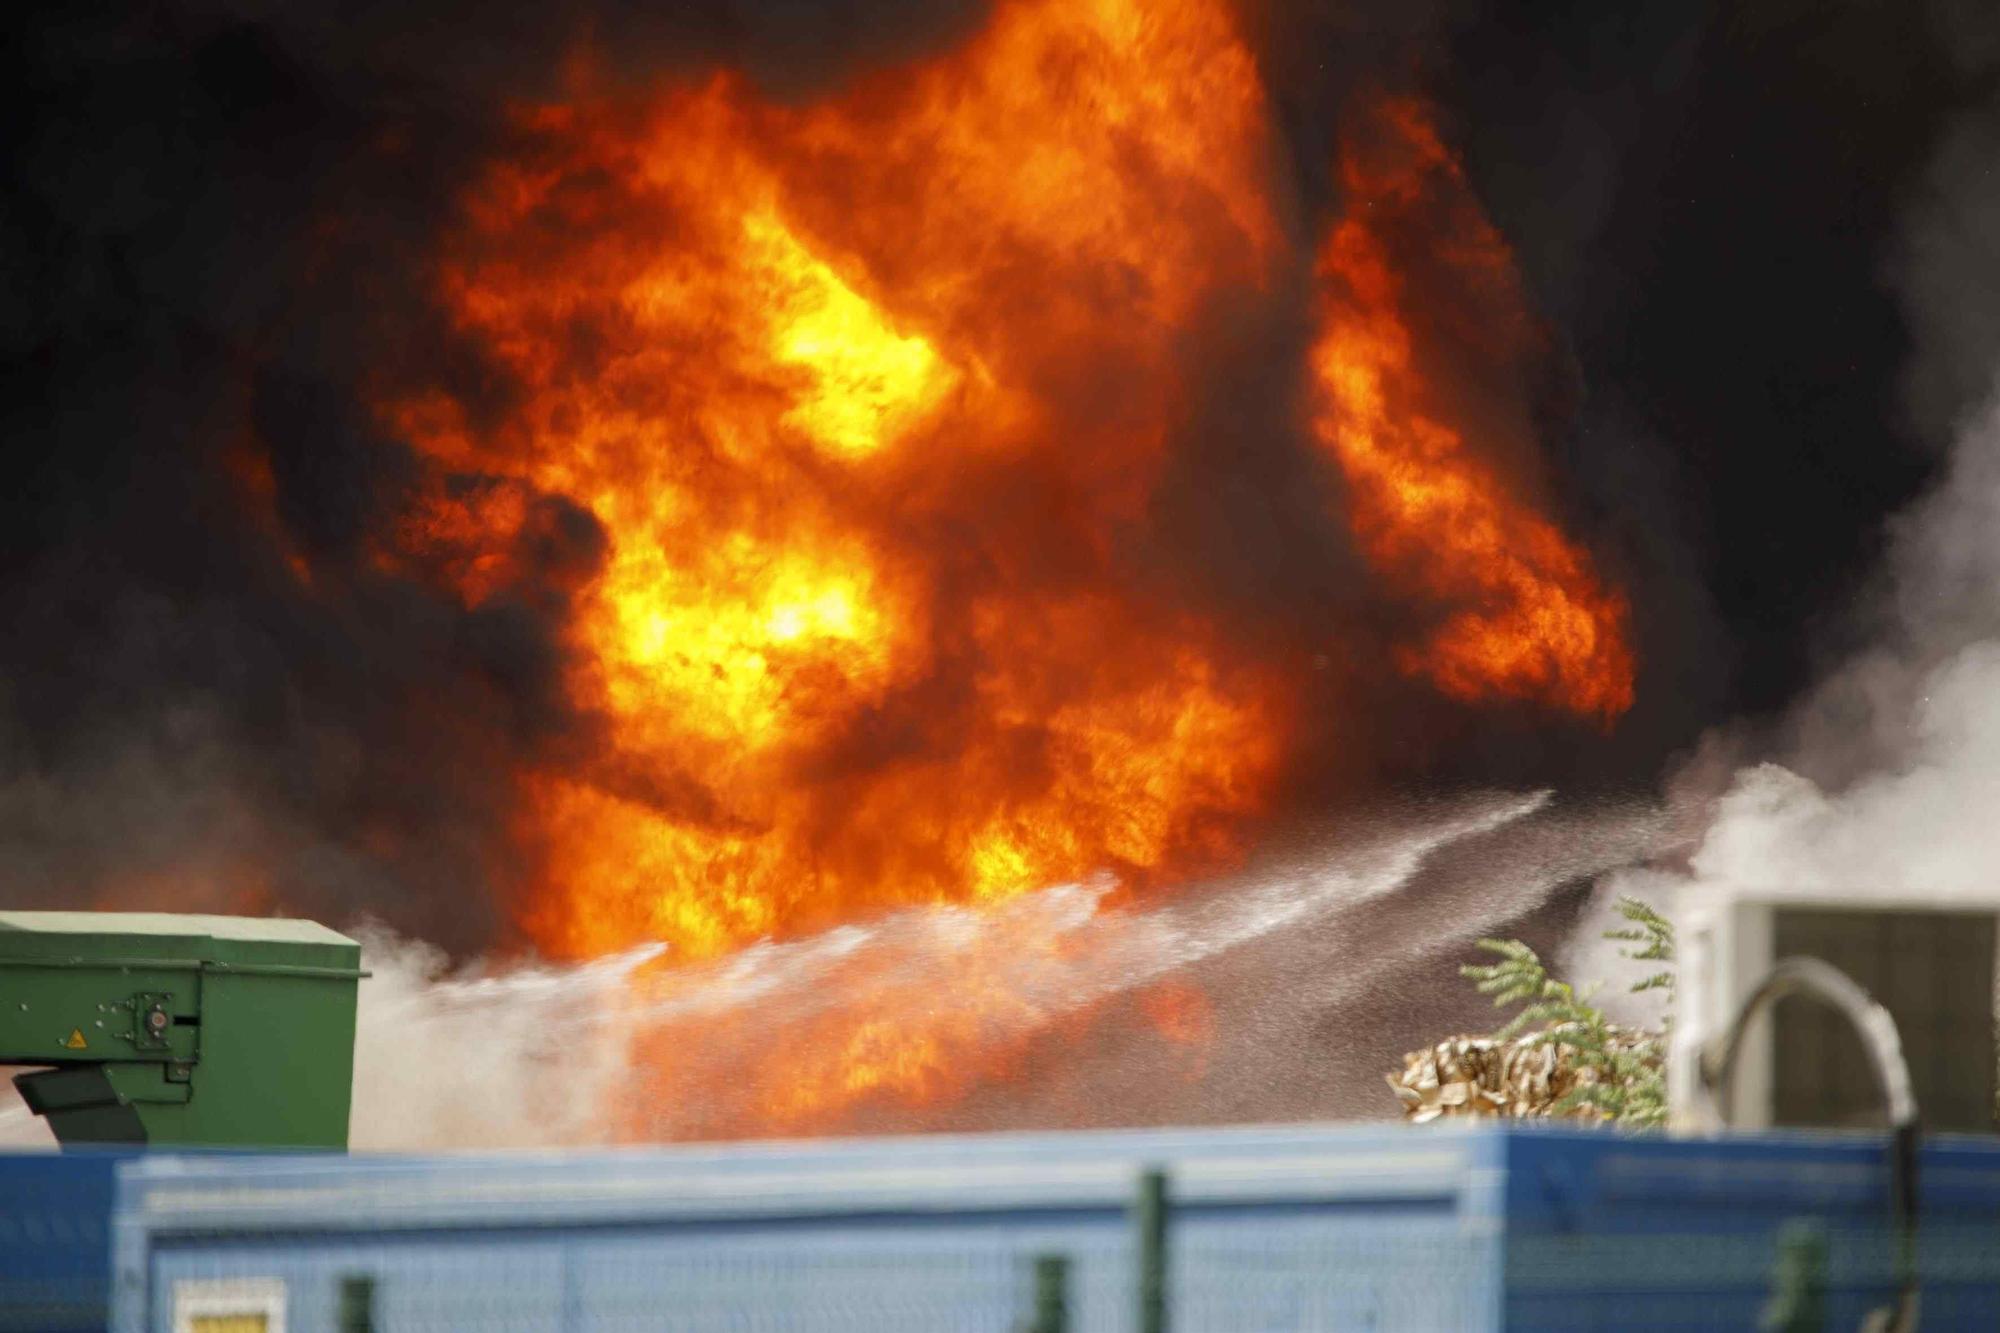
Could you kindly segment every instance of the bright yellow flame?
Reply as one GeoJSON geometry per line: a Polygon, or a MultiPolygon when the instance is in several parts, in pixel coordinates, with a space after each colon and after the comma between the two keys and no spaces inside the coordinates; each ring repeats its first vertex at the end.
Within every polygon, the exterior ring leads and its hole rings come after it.
{"type": "Polygon", "coordinates": [[[1034,880],[1038,863],[1019,842],[1002,829],[990,829],[973,842],[969,854],[974,897],[980,901],[996,901],[1036,886],[1034,880]]]}
{"type": "Polygon", "coordinates": [[[787,727],[809,722],[810,696],[799,687],[802,675],[835,680],[864,692],[880,686],[889,674],[896,630],[885,618],[875,591],[876,574],[864,552],[778,548],[741,533],[721,541],[692,569],[683,557],[670,561],[647,532],[619,538],[599,593],[610,631],[600,642],[599,666],[612,710],[636,729],[661,721],[678,732],[694,731],[718,742],[758,744],[782,735],[787,727]]]}
{"type": "Polygon", "coordinates": [[[781,419],[837,456],[856,458],[872,454],[892,442],[933,407],[958,378],[924,338],[899,335],[880,310],[857,294],[770,215],[759,213],[745,219],[744,231],[751,245],[747,257],[767,283],[765,299],[772,326],[772,354],[777,361],[807,369],[810,387],[781,419]]]}

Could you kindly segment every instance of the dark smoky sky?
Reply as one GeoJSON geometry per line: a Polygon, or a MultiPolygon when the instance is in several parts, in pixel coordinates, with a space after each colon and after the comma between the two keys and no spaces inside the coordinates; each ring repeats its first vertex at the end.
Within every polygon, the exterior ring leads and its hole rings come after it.
{"type": "MultiPolygon", "coordinates": [[[[614,77],[643,81],[730,62],[779,97],[807,98],[864,68],[958,40],[984,16],[983,4],[734,2],[672,6],[175,4],[46,7],[15,16],[5,61],[6,187],[0,206],[0,405],[8,448],[0,520],[0,904],[290,910],[344,921],[363,909],[456,949],[488,943],[515,869],[502,839],[514,766],[589,749],[589,725],[562,704],[554,633],[563,599],[602,547],[589,516],[552,499],[508,593],[472,613],[371,556],[420,467],[361,407],[357,380],[385,360],[426,366],[465,401],[504,412],[508,389],[420,296],[427,250],[460,187],[495,148],[502,102],[556,91],[583,35],[614,77]]],[[[1470,718],[1393,691],[1348,751],[1379,780],[1550,780],[1645,787],[1709,725],[1780,708],[1839,644],[1843,610],[1878,556],[1882,521],[1930,477],[1939,455],[1888,266],[1908,195],[1954,113],[1983,93],[1952,6],[1775,1],[1611,6],[1575,1],[1393,5],[1259,5],[1249,19],[1270,82],[1299,216],[1325,209],[1340,106],[1363,81],[1420,82],[1439,99],[1477,185],[1557,335],[1545,439],[1569,529],[1586,534],[1638,607],[1640,706],[1611,738],[1502,712],[1470,718]]],[[[1300,331],[1261,326],[1233,340],[1199,412],[1167,524],[1218,590],[1341,622],[1355,614],[1337,579],[1290,576],[1303,550],[1340,551],[1301,514],[1297,475],[1232,475],[1230,440],[1284,429],[1273,368],[1300,331]],[[1205,522],[1193,494],[1269,523],[1205,522]]]]}
{"type": "Polygon", "coordinates": [[[1624,551],[1644,620],[1642,693],[1674,713],[1663,735],[1699,719],[1776,710],[1845,646],[1843,616],[1882,550],[1884,514],[1906,503],[1933,475],[1947,425],[1911,393],[1915,348],[1890,263],[1916,187],[1952,119],[1991,86],[1964,58],[1978,5],[1817,5],[1809,0],[1629,7],[1612,19],[1582,0],[1499,6],[1453,35],[1443,78],[1476,181],[1574,355],[1583,397],[1572,428],[1557,441],[1561,467],[1624,551]]]}

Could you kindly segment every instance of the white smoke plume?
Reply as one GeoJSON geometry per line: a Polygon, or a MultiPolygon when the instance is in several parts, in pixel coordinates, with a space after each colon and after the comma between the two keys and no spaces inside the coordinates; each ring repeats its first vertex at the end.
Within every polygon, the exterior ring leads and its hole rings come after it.
{"type": "Polygon", "coordinates": [[[358,931],[369,976],[360,987],[350,1142],[355,1149],[566,1146],[602,1142],[609,1136],[601,1108],[622,1076],[628,1054],[619,1017],[632,975],[662,951],[655,945],[570,967],[473,964],[453,970],[442,951],[371,926],[358,931]]]}

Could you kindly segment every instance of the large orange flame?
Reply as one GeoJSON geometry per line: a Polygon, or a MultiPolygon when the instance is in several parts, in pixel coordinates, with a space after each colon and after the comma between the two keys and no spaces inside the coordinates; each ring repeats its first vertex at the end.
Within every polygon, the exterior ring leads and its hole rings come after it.
{"type": "Polygon", "coordinates": [[[543,947],[576,956],[661,937],[687,958],[892,903],[995,897],[1109,868],[1129,873],[1206,863],[1229,852],[1240,817],[1261,807],[1280,756],[1285,691],[1270,670],[1231,660],[1199,618],[1115,595],[1118,527],[1142,513],[1176,408],[1177,337],[1206,291],[1261,282],[1276,235],[1262,198],[1262,92],[1225,11],[1213,3],[1011,4],[968,48],[937,62],[883,74],[839,100],[801,109],[767,105],[731,75],[636,108],[611,100],[523,113],[524,149],[485,182],[445,273],[451,308],[517,377],[524,397],[501,422],[480,427],[444,396],[405,396],[394,409],[401,428],[446,467],[520,482],[442,496],[406,528],[404,543],[443,553],[464,597],[491,595],[538,492],[568,495],[596,515],[610,546],[574,623],[573,697],[603,719],[609,744],[590,764],[531,777],[521,833],[542,872],[525,921],[543,947]],[[470,532],[518,534],[483,551],[470,532]]]}
{"type": "MultiPolygon", "coordinates": [[[[571,571],[564,685],[588,732],[523,776],[516,832],[529,883],[519,919],[541,949],[575,958],[660,939],[684,963],[906,903],[984,903],[1108,871],[1129,883],[1211,867],[1237,854],[1286,760],[1299,671],[1228,644],[1216,624],[1126,568],[1123,536],[1145,518],[1200,355],[1189,332],[1218,295],[1263,292],[1279,303],[1291,248],[1272,214],[1265,94],[1224,0],[1003,0],[980,35],[942,58],[876,73],[835,97],[801,106],[769,102],[733,73],[638,98],[605,93],[518,111],[516,144],[481,181],[446,249],[439,286],[461,330],[509,372],[509,397],[476,406],[437,389],[385,389],[382,411],[436,466],[436,480],[381,557],[440,579],[472,607],[518,594],[520,563],[547,555],[587,510],[603,550],[571,571]]],[[[1391,251],[1365,213],[1354,211],[1326,239],[1315,432],[1348,477],[1354,527],[1387,576],[1446,617],[1404,664],[1452,695],[1522,697],[1609,720],[1631,699],[1623,603],[1428,400],[1391,251]]],[[[934,1101],[1013,1057],[982,1037],[997,1014],[1015,1034],[1039,1023],[975,949],[958,959],[948,999],[844,976],[857,999],[755,1040],[756,1062],[729,1061],[757,1121],[688,1131],[818,1128],[858,1101],[934,1101]]],[[[1394,104],[1404,132],[1386,170],[1358,150],[1347,158],[1347,189],[1387,210],[1449,194],[1461,261],[1485,283],[1506,282],[1507,254],[1414,105],[1394,104]]],[[[1203,1044],[1214,1026],[1200,994],[1164,988],[1142,1007],[1170,1041],[1203,1044]]],[[[644,1051],[661,1098],[696,1075],[684,1025],[664,1024],[644,1051]]],[[[990,945],[1016,959],[1052,944],[1008,929],[990,945]]]]}
{"type": "Polygon", "coordinates": [[[1610,722],[1632,703],[1634,662],[1626,636],[1627,606],[1622,595],[1602,584],[1584,553],[1511,491],[1505,478],[1474,444],[1479,428],[1452,421],[1417,364],[1408,286],[1393,262],[1389,237],[1416,224],[1432,262],[1450,279],[1449,298],[1481,314],[1480,332],[1495,341],[1521,338],[1528,309],[1505,244],[1477,205],[1458,163],[1442,143],[1420,102],[1388,98],[1370,109],[1346,141],[1340,167],[1349,209],[1324,239],[1317,268],[1323,287],[1321,334],[1310,354],[1319,392],[1315,431],[1346,473],[1353,523],[1368,554],[1388,575],[1450,610],[1424,643],[1404,649],[1402,665],[1459,698],[1515,697],[1542,701],[1610,722]]]}

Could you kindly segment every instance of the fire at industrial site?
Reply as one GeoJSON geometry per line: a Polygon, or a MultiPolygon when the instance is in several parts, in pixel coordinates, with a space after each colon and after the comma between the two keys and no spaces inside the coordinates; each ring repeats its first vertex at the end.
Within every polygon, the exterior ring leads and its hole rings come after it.
{"type": "MultiPolygon", "coordinates": [[[[1690,872],[1736,769],[1775,756],[1836,792],[1880,757],[1811,747],[1788,711],[1861,641],[1887,517],[1931,485],[1967,394],[1942,370],[1906,393],[1900,355],[1930,296],[1896,305],[1874,275],[1897,243],[1914,292],[1936,268],[1897,208],[1959,84],[1880,122],[1779,207],[1742,190],[1793,143],[1740,122],[1781,71],[1821,108],[1851,109],[1802,47],[1749,19],[1508,17],[1501,6],[1035,0],[924,7],[880,0],[839,23],[769,4],[451,15],[411,29],[273,4],[174,7],[39,32],[36,125],[7,248],[26,256],[8,340],[11,435],[38,456],[9,499],[9,660],[0,688],[0,905],[303,915],[365,932],[377,976],[363,988],[355,1141],[372,1146],[581,1142],[1393,1114],[1378,1079],[1402,1051],[1478,1018],[1453,971],[1477,937],[1506,928],[1558,948],[1618,885],[1690,872]],[[1586,77],[1594,39],[1637,68],[1708,72],[1651,103],[1586,77]],[[1853,315],[1839,338],[1796,297],[1825,290],[1853,315]],[[1831,200],[1856,215],[1803,240],[1831,200]],[[480,1068],[452,1063],[476,1030],[480,1068]]],[[[1826,50],[1881,48],[1881,15],[1825,20],[1826,50]]],[[[1896,79],[1947,60],[1911,38],[1896,79]]]]}

